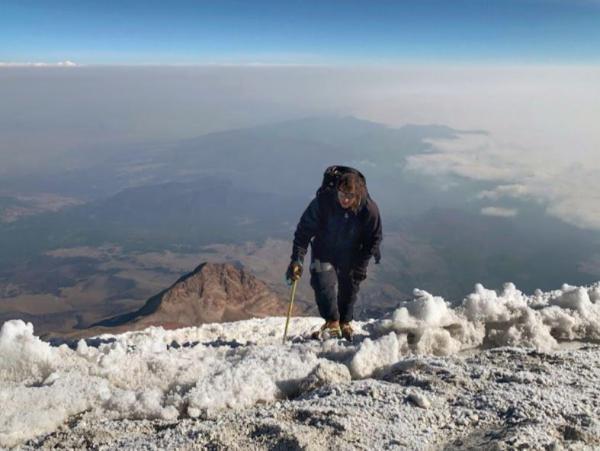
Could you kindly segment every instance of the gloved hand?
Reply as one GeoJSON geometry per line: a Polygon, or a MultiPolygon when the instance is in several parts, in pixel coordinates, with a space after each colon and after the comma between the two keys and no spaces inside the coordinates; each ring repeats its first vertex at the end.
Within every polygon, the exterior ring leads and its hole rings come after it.
{"type": "Polygon", "coordinates": [[[296,281],[300,279],[302,275],[303,269],[302,263],[298,261],[292,261],[289,265],[287,270],[286,273],[286,279],[289,285],[291,282],[296,281]]]}
{"type": "Polygon", "coordinates": [[[375,264],[380,264],[381,256],[381,252],[379,247],[377,247],[374,254],[375,264]]]}
{"type": "Polygon", "coordinates": [[[367,269],[363,267],[355,267],[357,268],[353,268],[350,272],[350,276],[352,280],[359,283],[365,280],[367,276],[367,269]]]}

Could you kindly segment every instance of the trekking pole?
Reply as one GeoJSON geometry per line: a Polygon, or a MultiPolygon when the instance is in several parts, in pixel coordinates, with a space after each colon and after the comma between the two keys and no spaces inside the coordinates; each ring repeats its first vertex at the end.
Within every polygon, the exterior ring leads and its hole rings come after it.
{"type": "Polygon", "coordinates": [[[289,323],[292,311],[296,288],[298,280],[294,280],[292,285],[290,301],[288,309],[287,316],[284,333],[282,342],[284,345],[286,340],[288,329],[289,323]]]}

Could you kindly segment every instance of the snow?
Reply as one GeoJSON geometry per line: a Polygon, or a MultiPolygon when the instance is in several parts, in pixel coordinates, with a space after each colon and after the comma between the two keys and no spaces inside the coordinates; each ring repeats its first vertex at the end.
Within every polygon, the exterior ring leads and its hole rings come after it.
{"type": "Polygon", "coordinates": [[[397,362],[400,358],[402,354],[402,345],[406,344],[406,339],[399,338],[395,333],[390,333],[376,340],[372,340],[368,338],[364,340],[356,352],[350,363],[350,370],[353,376],[358,379],[369,377],[378,370],[385,368],[397,362]]]}
{"type": "Polygon", "coordinates": [[[5,381],[21,381],[26,382],[30,380],[37,380],[42,379],[48,375],[52,367],[52,363],[53,351],[49,345],[33,335],[33,326],[30,322],[26,324],[21,321],[10,321],[4,323],[0,331],[0,354],[2,358],[0,361],[0,380],[5,381]]]}
{"type": "MultiPolygon", "coordinates": [[[[526,358],[531,349],[544,353],[562,352],[560,343],[565,341],[596,342],[600,339],[600,283],[585,288],[564,285],[558,290],[526,296],[510,283],[497,293],[480,285],[458,305],[453,307],[442,298],[416,289],[413,300],[401,303],[390,316],[356,324],[355,344],[334,340],[320,341],[301,339],[321,324],[319,318],[292,318],[290,329],[293,339],[281,345],[284,318],[267,318],[173,330],[152,327],[142,331],[82,340],[72,346],[52,346],[36,337],[32,325],[19,320],[4,323],[0,331],[0,447],[13,447],[68,427],[65,423],[82,414],[92,422],[106,421],[126,425],[131,421],[177,422],[204,421],[261,409],[270,416],[279,403],[310,403],[311,414],[319,403],[319,393],[326,392],[348,397],[350,403],[359,395],[356,387],[380,387],[383,381],[388,381],[386,396],[396,396],[430,415],[441,415],[446,394],[426,393],[419,390],[440,384],[451,367],[456,374],[453,380],[489,379],[528,384],[549,384],[544,375],[552,371],[549,365],[541,374],[509,367],[510,359],[495,371],[492,365],[503,355],[491,351],[509,349],[513,357],[526,358]],[[404,384],[412,371],[421,371],[418,358],[429,363],[425,366],[428,379],[401,393],[395,379],[399,373],[404,384]],[[465,363],[469,355],[480,355],[480,372],[475,376],[465,363]]],[[[461,428],[476,423],[470,416],[460,417],[461,428]]],[[[600,370],[596,369],[590,380],[598,380],[600,370]]],[[[498,397],[497,404],[507,402],[498,397]]]]}

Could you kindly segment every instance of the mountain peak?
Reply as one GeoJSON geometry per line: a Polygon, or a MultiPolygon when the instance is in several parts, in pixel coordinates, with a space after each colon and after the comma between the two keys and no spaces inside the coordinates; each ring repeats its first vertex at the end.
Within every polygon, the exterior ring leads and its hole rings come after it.
{"type": "Polygon", "coordinates": [[[107,319],[93,325],[124,328],[128,330],[144,328],[152,325],[173,328],[193,326],[205,323],[234,321],[244,319],[285,314],[285,304],[266,284],[257,278],[238,263],[220,263],[204,262],[189,273],[183,276],[167,289],[150,298],[139,310],[107,319]]]}

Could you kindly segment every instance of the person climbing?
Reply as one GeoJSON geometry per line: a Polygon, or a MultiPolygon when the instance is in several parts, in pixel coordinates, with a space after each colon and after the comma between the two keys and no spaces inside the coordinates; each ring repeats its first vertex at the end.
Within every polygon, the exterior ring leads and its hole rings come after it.
{"type": "Polygon", "coordinates": [[[311,249],[310,284],[314,291],[319,312],[325,322],[319,330],[313,334],[313,338],[341,337],[352,341],[353,331],[351,324],[360,283],[366,279],[368,265],[371,257],[375,257],[375,262],[379,263],[381,256],[379,248],[382,240],[382,227],[378,206],[368,193],[365,177],[356,169],[343,166],[330,166],[325,172],[322,185],[302,215],[295,231],[291,261],[286,272],[288,283],[299,280],[303,272],[303,262],[310,242],[311,249]]]}

